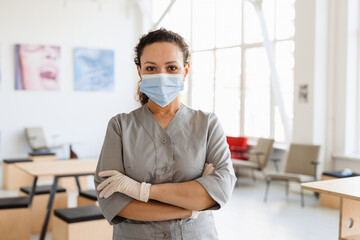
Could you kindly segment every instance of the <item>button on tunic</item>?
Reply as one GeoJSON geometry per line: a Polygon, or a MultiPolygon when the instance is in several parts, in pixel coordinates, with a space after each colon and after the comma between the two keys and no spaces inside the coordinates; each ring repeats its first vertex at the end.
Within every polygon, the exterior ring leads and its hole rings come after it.
{"type": "Polygon", "coordinates": [[[218,239],[212,213],[210,210],[215,210],[221,207],[229,200],[236,180],[230,158],[230,153],[223,130],[215,114],[192,110],[184,105],[181,105],[166,130],[162,128],[146,105],[127,114],[120,114],[110,119],[95,175],[95,186],[105,179],[98,177],[100,171],[115,169],[125,174],[136,181],[154,184],[167,183],[177,183],[195,180],[200,183],[218,204],[213,208],[202,212],[197,219],[184,219],[154,222],[145,222],[122,218],[116,215],[134,199],[126,195],[117,192],[107,199],[99,199],[99,205],[105,217],[114,227],[113,239],[177,239],[189,240],[204,239],[209,240],[218,239]],[[213,163],[216,171],[211,175],[200,177],[205,163],[213,163]]]}

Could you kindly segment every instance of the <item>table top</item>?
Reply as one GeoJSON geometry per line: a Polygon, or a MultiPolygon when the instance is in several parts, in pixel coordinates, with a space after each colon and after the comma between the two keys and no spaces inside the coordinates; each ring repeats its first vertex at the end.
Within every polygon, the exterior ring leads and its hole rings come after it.
{"type": "Polygon", "coordinates": [[[36,162],[20,163],[16,163],[15,166],[26,172],[31,175],[39,177],[42,176],[55,176],[72,175],[93,174],[95,171],[97,163],[97,160],[93,159],[73,159],[69,160],[60,160],[45,162],[36,162]]]}
{"type": "Polygon", "coordinates": [[[320,181],[305,183],[301,184],[301,187],[304,189],[327,194],[341,197],[356,200],[360,200],[360,177],[350,177],[348,178],[344,178],[328,180],[320,181]]]}

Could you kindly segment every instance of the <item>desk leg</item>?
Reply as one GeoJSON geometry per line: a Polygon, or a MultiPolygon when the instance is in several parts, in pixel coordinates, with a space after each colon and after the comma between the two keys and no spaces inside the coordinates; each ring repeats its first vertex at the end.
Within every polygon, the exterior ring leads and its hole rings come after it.
{"type": "Polygon", "coordinates": [[[47,211],[44,222],[41,233],[40,238],[40,240],[44,240],[45,238],[46,233],[50,216],[52,210],[53,204],[54,199],[57,187],[59,177],[54,177],[54,180],[51,191],[48,204],[47,211]]]}
{"type": "Polygon", "coordinates": [[[29,198],[29,207],[31,206],[34,194],[36,189],[36,185],[38,177],[36,175],[33,180],[32,187],[29,198]]]}
{"type": "Polygon", "coordinates": [[[339,240],[354,239],[359,239],[360,235],[360,201],[350,199],[342,198],[341,199],[341,203],[339,229],[339,240]]]}
{"type": "Polygon", "coordinates": [[[79,193],[81,190],[81,186],[79,181],[79,177],[77,176],[75,176],[75,178],[78,189],[79,193]]]}

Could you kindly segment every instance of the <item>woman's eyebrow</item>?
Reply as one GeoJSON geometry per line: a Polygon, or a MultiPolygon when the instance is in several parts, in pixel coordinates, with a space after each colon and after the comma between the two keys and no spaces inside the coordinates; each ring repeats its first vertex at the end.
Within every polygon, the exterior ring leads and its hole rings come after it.
{"type": "Polygon", "coordinates": [[[174,63],[178,64],[178,62],[176,61],[171,61],[164,63],[167,64],[174,64],[174,63]]]}
{"type": "Polygon", "coordinates": [[[152,64],[156,65],[156,63],[155,62],[147,61],[143,64],[152,64]]]}

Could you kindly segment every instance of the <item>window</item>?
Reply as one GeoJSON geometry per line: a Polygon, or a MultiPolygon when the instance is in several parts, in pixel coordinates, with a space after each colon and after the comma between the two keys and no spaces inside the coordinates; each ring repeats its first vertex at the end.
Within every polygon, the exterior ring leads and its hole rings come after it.
{"type": "Polygon", "coordinates": [[[359,84],[360,76],[359,71],[360,61],[360,39],[359,35],[360,25],[360,19],[359,12],[360,5],[357,0],[350,0],[346,3],[348,4],[347,15],[347,64],[347,72],[345,84],[346,92],[346,97],[345,106],[346,111],[345,118],[345,154],[360,154],[360,122],[359,124],[360,116],[360,88],[359,84]]]}
{"type": "MultiPolygon", "coordinates": [[[[285,138],[279,111],[276,105],[271,87],[269,66],[261,32],[260,23],[254,7],[249,1],[229,0],[177,0],[159,26],[175,31],[183,35],[190,45],[192,53],[192,58],[190,74],[184,94],[185,103],[193,108],[216,113],[222,123],[225,133],[232,136],[245,135],[251,137],[271,137],[280,142],[284,142],[285,138]]],[[[294,36],[295,0],[268,0],[263,2],[263,10],[268,32],[274,47],[276,58],[276,63],[285,109],[291,121],[293,113],[294,83],[293,71],[294,67],[294,36]]],[[[166,7],[163,0],[152,0],[152,13],[155,20],[159,19],[166,7]]]]}
{"type": "MultiPolygon", "coordinates": [[[[357,85],[357,110],[356,108],[357,116],[357,120],[356,118],[357,125],[356,130],[357,128],[357,136],[355,144],[356,147],[355,152],[356,154],[360,155],[360,85],[358,80],[357,85]]],[[[360,42],[359,40],[359,44],[360,46],[360,42]]],[[[360,68],[360,64],[358,64],[359,66],[360,68]]]]}
{"type": "Polygon", "coordinates": [[[357,55],[356,64],[355,68],[357,81],[355,81],[355,86],[357,90],[357,95],[356,93],[357,100],[355,106],[355,110],[356,114],[355,119],[356,124],[355,128],[357,129],[356,135],[355,146],[355,154],[360,155],[360,81],[360,33],[359,35],[360,27],[360,4],[355,0],[351,1],[350,0],[349,8],[354,8],[354,10],[353,14],[355,15],[351,20],[355,21],[355,30],[353,36],[356,40],[355,40],[357,44],[357,55]]]}

